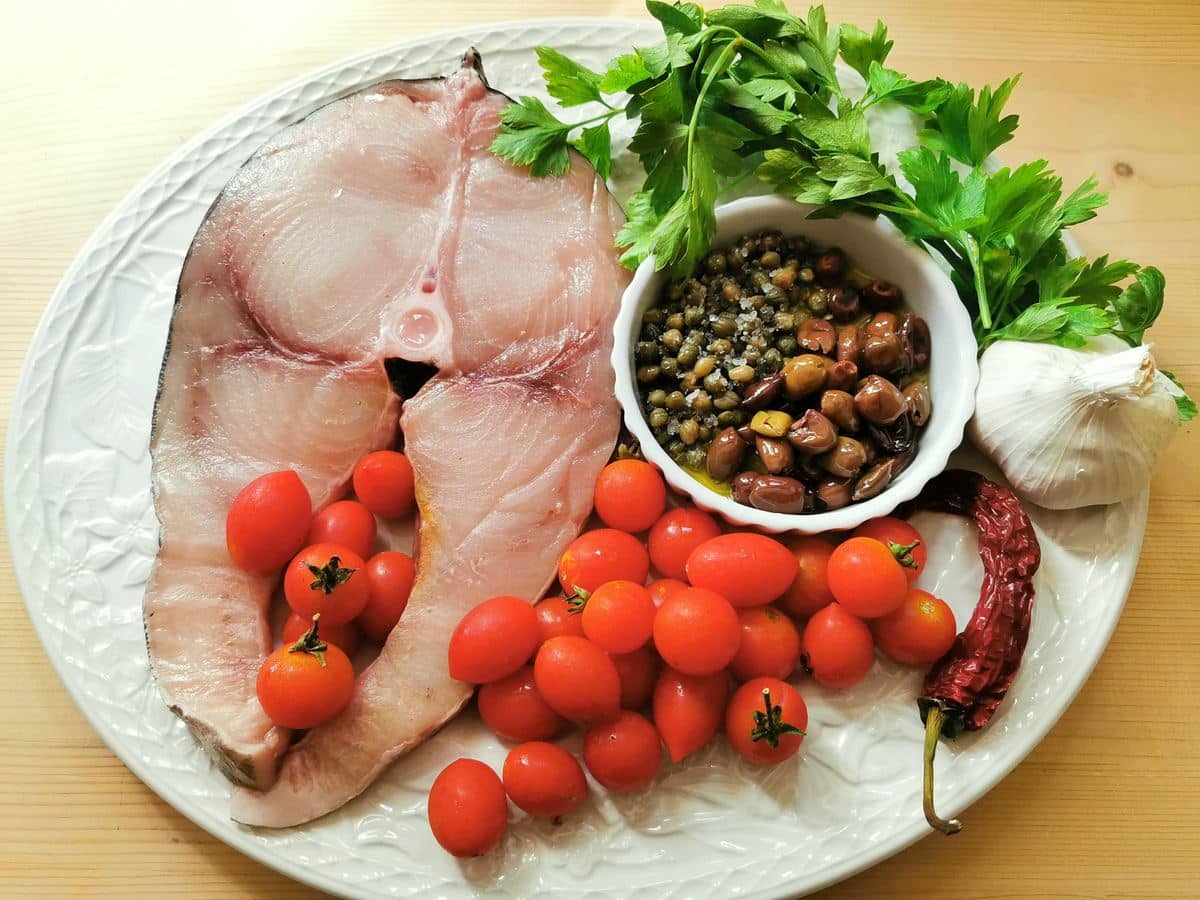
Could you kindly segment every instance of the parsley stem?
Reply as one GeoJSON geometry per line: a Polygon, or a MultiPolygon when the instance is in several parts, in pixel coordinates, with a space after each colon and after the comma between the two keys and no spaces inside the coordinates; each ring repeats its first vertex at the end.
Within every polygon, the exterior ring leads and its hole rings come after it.
{"type": "Polygon", "coordinates": [[[990,330],[992,326],[992,319],[987,296],[986,285],[978,244],[973,236],[964,233],[961,239],[973,272],[976,297],[978,303],[980,324],[984,330],[990,330]]]}
{"type": "Polygon", "coordinates": [[[691,180],[690,173],[694,166],[694,146],[699,117],[703,107],[703,102],[705,97],[712,85],[725,71],[742,42],[739,36],[733,40],[722,50],[708,74],[696,98],[689,123],[687,137],[687,149],[686,166],[689,173],[689,183],[691,180]]]}

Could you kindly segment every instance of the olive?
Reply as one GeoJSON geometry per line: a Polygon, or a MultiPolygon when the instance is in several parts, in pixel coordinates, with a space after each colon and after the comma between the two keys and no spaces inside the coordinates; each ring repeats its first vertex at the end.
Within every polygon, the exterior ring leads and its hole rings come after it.
{"type": "Polygon", "coordinates": [[[840,322],[849,322],[859,317],[860,303],[858,291],[852,285],[830,287],[827,292],[827,303],[829,312],[840,322]]]}
{"type": "Polygon", "coordinates": [[[898,303],[900,294],[898,287],[892,283],[876,279],[863,288],[861,293],[862,299],[869,309],[876,311],[893,307],[898,303]]]}
{"type": "Polygon", "coordinates": [[[859,430],[859,420],[856,412],[852,395],[845,391],[839,390],[826,390],[822,394],[820,402],[820,413],[834,423],[841,431],[854,433],[859,430]]]}
{"type": "Polygon", "coordinates": [[[744,424],[737,427],[737,431],[740,437],[748,444],[753,444],[757,434],[750,428],[749,424],[744,424]]]}
{"type": "Polygon", "coordinates": [[[661,389],[654,389],[647,396],[647,401],[651,407],[662,407],[666,405],[666,401],[667,395],[665,391],[661,389]]]}
{"type": "Polygon", "coordinates": [[[651,427],[657,429],[664,428],[667,424],[669,420],[669,414],[665,409],[659,408],[654,408],[650,414],[648,420],[651,427]]]}
{"type": "Polygon", "coordinates": [[[798,400],[821,389],[825,384],[827,373],[824,357],[813,354],[805,354],[788,360],[783,367],[784,389],[790,400],[798,400]]]}
{"type": "Polygon", "coordinates": [[[866,327],[862,351],[862,358],[868,371],[879,373],[887,373],[895,370],[900,363],[903,349],[899,336],[895,333],[896,319],[895,314],[884,312],[875,315],[866,327]]]}
{"type": "Polygon", "coordinates": [[[794,452],[791,446],[787,441],[776,438],[768,438],[760,435],[756,436],[755,449],[766,471],[771,474],[784,474],[792,469],[794,458],[794,452]]]}
{"type": "Polygon", "coordinates": [[[830,248],[819,255],[816,261],[815,270],[816,277],[823,285],[827,286],[837,283],[844,274],[846,261],[845,256],[839,248],[830,248]]]}
{"type": "Polygon", "coordinates": [[[792,416],[785,412],[777,410],[760,410],[754,414],[750,424],[750,429],[760,436],[779,438],[785,435],[793,420],[792,416]]]}
{"type": "Polygon", "coordinates": [[[637,380],[642,383],[651,383],[659,378],[661,374],[661,368],[656,365],[647,365],[638,368],[637,373],[637,380]]]}
{"type": "Polygon", "coordinates": [[[750,385],[746,389],[742,398],[742,406],[748,409],[755,410],[761,409],[770,405],[778,398],[783,386],[784,376],[780,374],[772,374],[750,385]]]}
{"type": "Polygon", "coordinates": [[[834,326],[828,321],[821,319],[809,319],[799,326],[796,333],[796,339],[800,347],[811,353],[819,353],[827,355],[833,352],[836,340],[834,326]]]}
{"type": "Polygon", "coordinates": [[[745,505],[749,505],[751,491],[758,480],[761,476],[757,473],[752,471],[743,471],[731,479],[732,497],[736,502],[745,505]]]}
{"type": "Polygon", "coordinates": [[[656,361],[659,357],[659,347],[654,341],[640,341],[636,343],[635,352],[635,357],[638,361],[647,363],[656,361]]]}
{"type": "Polygon", "coordinates": [[[924,319],[912,313],[908,313],[900,325],[898,332],[905,353],[909,361],[911,368],[923,369],[928,365],[931,346],[931,339],[928,326],[924,319]]]}
{"type": "Polygon", "coordinates": [[[818,497],[825,509],[834,510],[844,507],[851,502],[851,489],[847,481],[830,478],[826,478],[819,483],[816,490],[818,497]]]}
{"type": "Polygon", "coordinates": [[[686,399],[684,395],[681,391],[676,390],[669,393],[666,398],[666,404],[667,408],[673,411],[680,411],[686,408],[686,399]]]}
{"type": "Polygon", "coordinates": [[[830,389],[850,391],[858,380],[858,367],[855,363],[848,361],[830,362],[827,375],[827,385],[830,389]]]}
{"type": "Polygon", "coordinates": [[[699,426],[693,417],[685,420],[680,424],[679,437],[682,442],[687,446],[694,445],[699,438],[699,426]]]}
{"type": "Polygon", "coordinates": [[[891,483],[896,462],[895,458],[889,458],[870,467],[856,482],[851,498],[855,502],[874,497],[880,493],[891,483]]]}
{"type": "Polygon", "coordinates": [[[838,434],[836,426],[824,414],[810,408],[790,426],[786,435],[788,442],[797,449],[810,454],[826,453],[836,445],[838,434]]]}
{"type": "Polygon", "coordinates": [[[915,426],[922,427],[928,420],[931,414],[932,406],[931,396],[927,385],[922,380],[915,380],[902,389],[901,393],[904,395],[907,407],[915,426]]]}
{"type": "Polygon", "coordinates": [[[880,375],[872,374],[862,380],[854,397],[855,410],[864,418],[876,424],[890,424],[902,415],[906,408],[906,399],[899,389],[890,381],[880,375]]]}
{"type": "Polygon", "coordinates": [[[662,375],[669,378],[675,377],[678,372],[678,362],[676,357],[664,357],[660,362],[660,366],[662,375]]]}
{"type": "Polygon", "coordinates": [[[705,258],[705,267],[710,274],[718,275],[723,274],[726,269],[726,258],[724,254],[717,252],[712,252],[705,258]]]}
{"type": "Polygon", "coordinates": [[[822,465],[832,475],[843,478],[852,478],[856,476],[866,462],[866,450],[861,442],[853,438],[839,436],[834,447],[822,460],[822,465]]]}
{"type": "Polygon", "coordinates": [[[837,333],[837,360],[852,362],[859,366],[861,359],[861,332],[857,326],[852,324],[840,326],[837,333]]]}
{"type": "Polygon", "coordinates": [[[805,511],[807,491],[803,483],[796,479],[778,475],[763,475],[756,477],[748,492],[749,505],[761,510],[789,514],[798,514],[805,511]]]}

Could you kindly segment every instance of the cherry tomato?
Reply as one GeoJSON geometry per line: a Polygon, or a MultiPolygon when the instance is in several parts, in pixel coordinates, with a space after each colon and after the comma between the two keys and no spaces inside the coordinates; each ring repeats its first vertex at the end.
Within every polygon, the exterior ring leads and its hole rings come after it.
{"type": "Polygon", "coordinates": [[[736,655],[741,637],[741,627],[735,610],[723,596],[702,588],[690,588],[665,602],[656,614],[653,625],[654,644],[659,654],[667,664],[687,674],[702,675],[719,671],[729,664],[736,655]]]}
{"type": "Polygon", "coordinates": [[[674,579],[686,579],[686,563],[690,555],[698,546],[720,534],[720,527],[711,515],[694,507],[679,507],[667,511],[653,525],[647,539],[649,556],[654,567],[665,576],[674,579]]]}
{"type": "Polygon", "coordinates": [[[641,790],[650,784],[660,768],[662,759],[662,744],[655,726],[644,717],[634,712],[624,711],[615,720],[591,727],[584,737],[583,757],[588,770],[599,783],[610,791],[622,793],[641,790]]]}
{"type": "Polygon", "coordinates": [[[498,680],[514,673],[529,660],[538,642],[539,634],[536,616],[531,605],[517,597],[497,596],[478,604],[465,615],[451,636],[448,649],[449,671],[452,678],[476,684],[482,684],[498,680]]]}
{"type": "Polygon", "coordinates": [[[729,667],[734,678],[743,682],[762,677],[786,679],[795,669],[801,653],[799,631],[790,618],[775,608],[767,606],[739,609],[738,616],[741,627],[741,640],[737,653],[729,667]]]}
{"type": "Polygon", "coordinates": [[[650,639],[656,614],[656,608],[647,590],[640,584],[628,581],[609,581],[597,588],[587,599],[581,616],[584,634],[606,652],[619,654],[630,653],[646,644],[650,639]]]}
{"type": "Polygon", "coordinates": [[[368,637],[377,642],[384,641],[398,622],[406,608],[415,580],[415,566],[411,556],[397,551],[383,551],[371,557],[366,564],[369,593],[367,604],[356,620],[368,637]]]}
{"type": "Polygon", "coordinates": [[[656,607],[661,607],[668,598],[676,595],[690,588],[685,582],[670,578],[663,578],[651,582],[647,588],[656,607]]]}
{"type": "Polygon", "coordinates": [[[712,538],[697,547],[688,558],[686,564],[687,578],[693,586],[715,591],[736,607],[766,604],[780,597],[796,579],[799,567],[795,556],[779,541],[757,533],[729,533],[712,538]]]}
{"type": "Polygon", "coordinates": [[[908,589],[909,583],[900,564],[885,545],[871,538],[854,537],[839,545],[830,557],[827,571],[830,590],[836,599],[848,612],[863,618],[873,618],[885,615],[900,606],[908,589]]]}
{"type": "Polygon", "coordinates": [[[872,622],[871,627],[877,644],[887,656],[904,665],[921,666],[934,663],[950,650],[958,634],[953,611],[944,601],[923,590],[911,588],[900,606],[891,613],[872,622]]]}
{"type": "Polygon", "coordinates": [[[582,767],[570,753],[557,745],[540,741],[521,743],[509,752],[503,767],[503,785],[509,797],[515,805],[530,815],[548,818],[563,817],[575,810],[587,798],[588,788],[582,767]]]}
{"type": "Polygon", "coordinates": [[[654,466],[642,460],[622,459],[609,464],[601,473],[595,485],[594,506],[596,514],[609,527],[632,533],[644,532],[662,515],[666,500],[666,490],[662,476],[654,466]]]}
{"type": "Polygon", "coordinates": [[[354,672],[348,657],[340,648],[323,640],[319,634],[319,627],[315,624],[299,641],[278,648],[266,658],[257,676],[256,691],[262,709],[270,720],[280,726],[297,730],[312,728],[329,720],[344,708],[352,697],[354,686],[354,672]]]}
{"type": "Polygon", "coordinates": [[[881,517],[867,521],[853,532],[854,536],[872,538],[886,545],[901,565],[910,583],[915,582],[925,567],[927,556],[927,547],[920,533],[909,522],[893,517],[881,517]]]}
{"type": "MultiPolygon", "coordinates": [[[[323,620],[320,625],[320,637],[328,643],[338,646],[348,657],[353,657],[360,645],[361,637],[359,630],[353,622],[337,625],[326,624],[323,620]]],[[[312,620],[303,618],[292,611],[284,623],[282,634],[283,645],[290,645],[299,640],[312,625],[312,620]]]]}
{"type": "Polygon", "coordinates": [[[609,655],[617,670],[621,686],[621,697],[620,704],[622,708],[634,710],[642,709],[650,701],[658,671],[658,659],[648,646],[644,646],[630,653],[609,655]]]}
{"type": "Polygon", "coordinates": [[[728,696],[728,682],[724,671],[701,676],[692,676],[667,667],[660,675],[654,689],[652,708],[654,721],[673,762],[679,762],[708,743],[721,727],[728,696]]]}
{"type": "Polygon", "coordinates": [[[539,630],[538,646],[551,638],[564,635],[583,636],[582,616],[564,597],[549,597],[537,603],[534,608],[539,630]]]}
{"type": "Polygon", "coordinates": [[[312,515],[311,497],[299,476],[291,469],[264,475],[250,482],[235,497],[227,515],[226,527],[227,549],[235,565],[250,572],[264,573],[281,568],[302,548],[312,515]]]}
{"type": "Polygon", "coordinates": [[[808,721],[807,707],[799,692],[787,682],[773,678],[756,678],[742,685],[734,694],[728,706],[725,719],[726,734],[733,749],[748,761],[764,765],[777,764],[793,756],[799,750],[808,721]]]}
{"type": "Polygon", "coordinates": [[[505,740],[520,742],[548,740],[560,732],[567,723],[546,702],[536,688],[533,666],[525,665],[507,677],[480,686],[477,696],[477,704],[480,717],[492,731],[505,740]]]}
{"type": "Polygon", "coordinates": [[[476,759],[460,758],[446,767],[433,782],[428,799],[428,818],[433,835],[440,845],[452,855],[462,858],[482,855],[499,843],[506,829],[508,813],[506,793],[501,780],[491,768],[476,759]]]}
{"type": "Polygon", "coordinates": [[[401,518],[411,513],[414,502],[414,475],[411,463],[403,453],[385,450],[371,453],[361,459],[354,468],[352,479],[355,493],[363,505],[372,512],[385,518],[401,518]]]}
{"type": "Polygon", "coordinates": [[[284,576],[284,592],[286,601],[293,611],[309,621],[313,615],[321,613],[323,622],[334,625],[347,623],[360,614],[368,601],[370,589],[362,558],[350,548],[335,544],[317,544],[304,548],[289,564],[284,576]]]}
{"type": "Polygon", "coordinates": [[[798,618],[807,618],[834,600],[828,581],[828,562],[836,545],[820,537],[803,536],[789,540],[787,544],[797,559],[799,570],[795,580],[779,599],[778,606],[789,614],[798,618]]]}
{"type": "Polygon", "coordinates": [[[305,540],[305,544],[333,543],[348,547],[364,559],[370,556],[375,542],[377,527],[374,515],[360,502],[345,500],[333,503],[318,511],[312,520],[305,540]]]}
{"type": "Polygon", "coordinates": [[[534,664],[535,685],[548,705],[560,715],[572,721],[590,724],[615,717],[620,708],[621,686],[617,669],[608,655],[588,639],[572,636],[561,636],[546,641],[538,651],[534,664]]]}
{"type": "Polygon", "coordinates": [[[582,534],[568,545],[561,558],[558,572],[560,583],[567,594],[573,594],[579,589],[592,592],[603,583],[615,580],[627,580],[644,585],[649,569],[649,558],[643,545],[630,534],[612,529],[596,529],[582,534]]]}
{"type": "Polygon", "coordinates": [[[825,686],[841,689],[849,688],[863,679],[869,671],[874,660],[874,649],[871,631],[863,621],[850,613],[839,603],[835,602],[817,612],[809,621],[803,633],[803,643],[807,664],[815,679],[825,686]]]}

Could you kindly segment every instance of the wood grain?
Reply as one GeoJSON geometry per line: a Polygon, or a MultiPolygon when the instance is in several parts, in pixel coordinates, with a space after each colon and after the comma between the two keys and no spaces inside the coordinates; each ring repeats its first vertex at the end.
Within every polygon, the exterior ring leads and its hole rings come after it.
{"type": "MultiPolygon", "coordinates": [[[[140,0],[115,4],[5,4],[0,42],[5,123],[0,154],[0,411],[5,419],[28,341],[58,279],[91,231],[134,184],[191,135],[279,82],[364,49],[450,27],[522,16],[641,14],[634,0],[528,0],[521,4],[468,0],[402,3],[210,0],[202,4],[140,0]]],[[[1194,749],[1200,738],[1193,696],[1200,672],[1195,636],[1200,632],[1200,557],[1194,544],[1200,528],[1200,428],[1192,425],[1171,444],[1155,478],[1143,559],[1125,612],[1111,645],[1082,693],[1051,734],[1012,775],[967,813],[968,829],[952,840],[932,838],[828,892],[828,898],[1194,898],[1200,891],[1200,771],[1194,749]]],[[[1166,311],[1152,334],[1161,362],[1200,391],[1200,260],[1200,122],[1200,7],[1194,3],[1015,0],[987,3],[829,2],[830,18],[869,25],[877,15],[891,25],[897,67],[922,75],[947,74],[974,83],[1025,73],[1014,103],[1023,124],[1004,156],[1017,161],[1045,155],[1072,183],[1095,171],[1113,200],[1098,220],[1077,230],[1085,250],[1123,255],[1162,267],[1170,285],[1166,311]]],[[[34,639],[6,555],[0,565],[1,652],[6,676],[0,708],[0,895],[298,898],[312,893],[217,842],[156,798],[105,748],[73,706],[34,639]]]]}

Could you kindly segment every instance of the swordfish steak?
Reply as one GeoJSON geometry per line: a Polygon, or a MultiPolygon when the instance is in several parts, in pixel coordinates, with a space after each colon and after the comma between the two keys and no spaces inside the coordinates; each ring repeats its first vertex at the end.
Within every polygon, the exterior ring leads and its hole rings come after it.
{"type": "Polygon", "coordinates": [[[337,808],[363,790],[389,762],[434,732],[470,698],[470,687],[449,677],[446,654],[449,635],[468,608],[497,593],[536,598],[553,579],[556,560],[590,512],[592,487],[615,442],[619,418],[612,388],[610,325],[627,278],[611,248],[623,214],[593,170],[579,156],[563,178],[533,179],[487,152],[506,98],[488,88],[474,53],[448,78],[381,83],[323,107],[266,143],[231,180],[201,226],[183,268],[151,439],[155,496],[163,537],[143,606],[152,667],[165,698],[235,782],[234,818],[253,825],[297,825],[337,808]],[[257,671],[271,647],[266,611],[278,578],[249,575],[232,567],[224,543],[224,517],[236,492],[253,477],[286,467],[297,470],[318,508],[345,494],[355,462],[369,451],[395,446],[400,432],[414,471],[419,512],[417,579],[406,611],[376,660],[361,674],[349,707],[288,750],[291,735],[269,722],[254,694],[257,671]],[[425,364],[434,375],[410,398],[397,398],[384,363],[425,364]]]}

